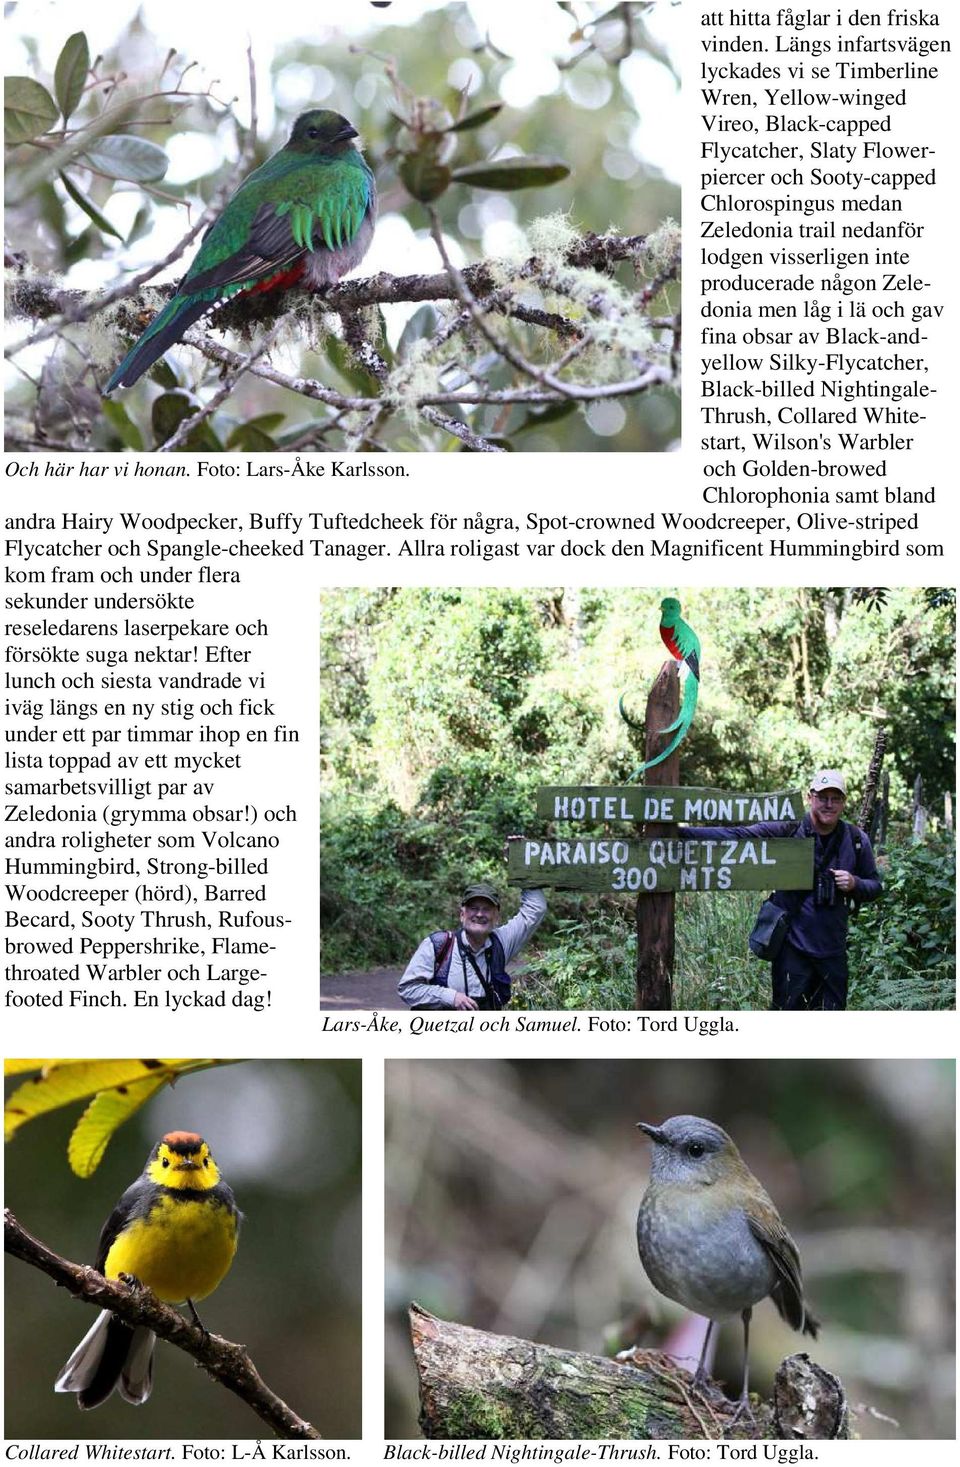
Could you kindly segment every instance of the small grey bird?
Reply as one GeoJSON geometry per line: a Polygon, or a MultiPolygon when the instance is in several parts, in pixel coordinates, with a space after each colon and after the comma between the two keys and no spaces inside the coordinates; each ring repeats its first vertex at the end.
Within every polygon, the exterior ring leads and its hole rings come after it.
{"type": "Polygon", "coordinates": [[[637,1123],[653,1142],[651,1177],[636,1220],[640,1260],[653,1285],[663,1294],[710,1321],[693,1384],[699,1387],[706,1381],[705,1360],[715,1323],[740,1313],[744,1331],[743,1384],[736,1415],[749,1414],[748,1381],[749,1327],[753,1306],[768,1295],[787,1324],[816,1338],[820,1324],[806,1309],[798,1250],[769,1196],[744,1163],[735,1144],[721,1127],[703,1118],[681,1114],[656,1125],[637,1123]]]}

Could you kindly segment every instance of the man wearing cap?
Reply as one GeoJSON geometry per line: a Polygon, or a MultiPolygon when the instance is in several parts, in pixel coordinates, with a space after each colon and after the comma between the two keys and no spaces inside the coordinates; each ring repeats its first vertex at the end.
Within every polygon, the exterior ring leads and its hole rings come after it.
{"type": "Polygon", "coordinates": [[[520,951],[540,923],[546,911],[546,899],[540,889],[522,890],[520,910],[507,922],[500,926],[500,896],[496,887],[483,881],[469,884],[462,894],[457,930],[434,932],[420,943],[398,985],[399,995],[410,1008],[471,1010],[504,1008],[510,999],[510,980],[506,965],[520,951]]]}
{"type": "Polygon", "coordinates": [[[767,822],[746,826],[686,827],[684,833],[693,837],[723,839],[793,837],[814,839],[814,881],[810,891],[775,891],[770,899],[791,915],[787,936],[772,963],[773,1010],[837,1010],[846,1008],[848,979],[847,936],[850,905],[873,901],[880,895],[882,886],[868,834],[842,820],[847,790],[845,778],[838,769],[818,770],[810,784],[807,812],[801,822],[767,822]]]}

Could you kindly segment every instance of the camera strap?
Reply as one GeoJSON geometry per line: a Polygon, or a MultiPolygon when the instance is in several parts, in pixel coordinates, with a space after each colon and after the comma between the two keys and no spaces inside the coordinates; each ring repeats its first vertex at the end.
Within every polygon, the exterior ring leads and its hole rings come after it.
{"type": "Polygon", "coordinates": [[[468,961],[481,986],[486,1000],[490,1008],[498,1010],[503,1007],[500,999],[488,978],[481,969],[473,952],[464,941],[462,933],[458,933],[457,941],[464,973],[466,981],[466,966],[468,961]]]}
{"type": "Polygon", "coordinates": [[[838,858],[845,827],[843,821],[839,821],[833,832],[827,838],[815,836],[815,879],[823,875],[838,858]]]}

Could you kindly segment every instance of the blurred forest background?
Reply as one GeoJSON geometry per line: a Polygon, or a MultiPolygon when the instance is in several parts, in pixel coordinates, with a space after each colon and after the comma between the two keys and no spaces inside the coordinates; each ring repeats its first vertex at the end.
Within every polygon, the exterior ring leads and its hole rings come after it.
{"type": "MultiPolygon", "coordinates": [[[[67,1141],[82,1107],[57,1111],[29,1123],[6,1148],[5,1201],[23,1226],[61,1255],[77,1263],[93,1263],[101,1227],[124,1189],[137,1178],[154,1143],[171,1129],[193,1130],[203,1134],[244,1215],[236,1261],[226,1279],[199,1309],[210,1331],[245,1345],[266,1384],[329,1439],[360,1436],[361,1249],[360,1062],[314,1061],[253,1061],[182,1077],[174,1090],[164,1089],[117,1132],[93,1177],[82,1181],[67,1166],[67,1141]]],[[[115,1395],[94,1412],[79,1412],[73,1396],[53,1394],[54,1376],[96,1318],[91,1306],[78,1304],[41,1272],[9,1257],[5,1260],[5,1434],[25,1438],[260,1438],[265,1426],[245,1403],[210,1378],[186,1354],[162,1342],[158,1344],[153,1394],[146,1405],[136,1410],[115,1395]]],[[[7,1080],[7,1093],[22,1081],[7,1080]]]]}
{"type": "MultiPolygon", "coordinates": [[[[321,971],[405,963],[423,935],[454,922],[466,880],[504,881],[502,846],[507,835],[553,833],[534,811],[539,784],[622,784],[642,760],[642,734],[630,731],[616,708],[621,693],[632,716],[642,722],[647,690],[665,658],[658,630],[661,589],[350,589],[321,596],[321,971]]],[[[850,790],[846,817],[855,820],[877,730],[886,728],[891,809],[883,853],[884,897],[860,912],[851,926],[851,1008],[952,1006],[955,941],[954,837],[948,808],[955,782],[955,597],[944,589],[700,588],[676,592],[704,648],[698,714],[680,752],[682,784],[744,790],[806,789],[817,767],[843,768],[850,790]],[[928,817],[923,840],[913,838],[913,794],[919,776],[928,817]]],[[[545,922],[523,954],[513,1005],[542,1008],[633,1007],[635,962],[632,897],[555,892],[545,922]]],[[[757,894],[686,895],[677,898],[676,1008],[766,1008],[770,970],[746,952],[757,894]]]]}
{"type": "MultiPolygon", "coordinates": [[[[678,0],[609,4],[534,0],[512,7],[486,0],[340,7],[336,25],[305,12],[287,25],[243,0],[224,14],[178,0],[106,0],[88,13],[25,2],[7,7],[6,155],[6,236],[18,343],[32,341],[30,317],[41,324],[37,342],[15,353],[6,378],[7,448],[155,449],[215,393],[222,369],[192,348],[177,348],[131,391],[101,399],[103,381],[164,298],[148,291],[135,312],[121,299],[103,311],[103,294],[166,257],[215,198],[285,143],[296,116],[313,105],[339,111],[356,125],[380,190],[379,224],[359,276],[436,274],[444,269],[429,229],[427,206],[436,208],[454,266],[498,258],[518,263],[531,255],[530,224],[551,215],[553,224],[532,233],[547,252],[571,234],[646,236],[680,215],[677,169],[679,82],[670,57],[678,0]],[[247,25],[258,83],[258,133],[250,139],[247,25]],[[501,171],[482,182],[452,181],[441,192],[442,172],[490,165],[501,171]],[[543,161],[509,182],[502,167],[518,157],[543,161]]],[[[416,299],[365,310],[362,324],[391,373],[390,408],[376,415],[339,410],[247,373],[180,447],[190,450],[457,450],[459,439],[397,403],[417,388],[502,390],[514,383],[515,369],[476,333],[456,331],[445,344],[434,340],[442,316],[416,299]]],[[[491,314],[504,339],[542,368],[574,346],[568,376],[589,384],[637,377],[639,358],[677,368],[671,313],[679,310],[679,286],[655,284],[676,274],[678,238],[648,260],[636,251],[604,275],[585,267],[572,296],[528,283],[509,288],[530,307],[565,313],[575,329],[567,336],[491,314]],[[577,332],[601,333],[586,351],[577,332]]],[[[638,394],[498,407],[445,406],[443,411],[507,451],[665,450],[679,439],[679,404],[672,386],[638,394]]],[[[284,309],[299,314],[269,353],[273,367],[351,395],[377,395],[383,385],[356,363],[338,317],[311,311],[289,291],[284,309]]],[[[152,283],[180,280],[197,246],[193,244],[152,283]]],[[[258,296],[261,323],[275,309],[258,296]]]]}
{"type": "MultiPolygon", "coordinates": [[[[683,1309],[658,1295],[644,1275],[636,1251],[635,1218],[649,1173],[649,1144],[634,1128],[638,1119],[657,1123],[678,1112],[705,1115],[725,1128],[772,1197],[801,1251],[806,1292],[824,1327],[818,1342],[800,1341],[766,1301],[755,1309],[751,1329],[751,1388],[768,1397],[779,1360],[801,1348],[842,1380],[863,1438],[952,1438],[954,1434],[954,1064],[948,1061],[646,1060],[388,1061],[386,1067],[387,1177],[387,1436],[417,1437],[417,1388],[405,1311],[413,1299],[438,1316],[496,1332],[599,1355],[632,1345],[675,1350],[692,1371],[699,1348],[683,1309]]],[[[742,1340],[738,1322],[722,1326],[714,1374],[734,1397],[739,1389],[742,1340]]]]}

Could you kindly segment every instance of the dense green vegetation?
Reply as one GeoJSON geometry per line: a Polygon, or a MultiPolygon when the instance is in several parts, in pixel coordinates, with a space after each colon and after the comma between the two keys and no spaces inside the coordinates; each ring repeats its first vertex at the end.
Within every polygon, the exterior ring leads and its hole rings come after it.
{"type": "MultiPolygon", "coordinates": [[[[324,595],[321,608],[321,732],[322,762],[321,917],[324,971],[404,961],[424,932],[452,921],[465,879],[503,879],[502,844],[509,833],[546,831],[535,815],[535,790],[540,783],[621,783],[637,767],[641,739],[617,715],[618,695],[642,719],[645,693],[664,656],[657,632],[659,602],[666,589],[417,590],[352,590],[324,595]]],[[[859,594],[846,589],[701,589],[677,592],[704,648],[700,710],[680,756],[682,782],[742,790],[802,786],[816,766],[842,766],[851,784],[848,814],[854,819],[878,727],[887,728],[891,790],[885,900],[860,914],[852,931],[852,1007],[928,1007],[953,1001],[953,837],[941,829],[944,794],[954,783],[954,605],[950,594],[907,589],[859,594]],[[909,839],[910,798],[919,773],[932,819],[924,843],[909,839]]],[[[621,1007],[633,1003],[633,901],[557,892],[517,988],[517,1002],[539,1007],[621,1007]]],[[[744,894],[678,900],[675,1000],[680,1007],[765,1007],[769,972],[745,950],[757,898],[744,894]]]]}

